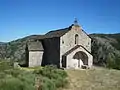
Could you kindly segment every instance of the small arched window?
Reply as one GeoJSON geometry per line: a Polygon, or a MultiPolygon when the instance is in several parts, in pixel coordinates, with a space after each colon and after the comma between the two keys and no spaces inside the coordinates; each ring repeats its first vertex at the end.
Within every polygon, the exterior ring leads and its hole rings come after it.
{"type": "Polygon", "coordinates": [[[62,44],[64,44],[64,40],[62,40],[62,44]]]}
{"type": "Polygon", "coordinates": [[[75,36],[75,44],[78,44],[79,42],[79,37],[77,33],[75,36]]]}

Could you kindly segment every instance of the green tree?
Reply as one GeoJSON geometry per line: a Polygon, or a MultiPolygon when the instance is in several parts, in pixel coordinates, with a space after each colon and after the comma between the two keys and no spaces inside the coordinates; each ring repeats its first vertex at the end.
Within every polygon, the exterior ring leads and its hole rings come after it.
{"type": "Polygon", "coordinates": [[[114,56],[112,53],[109,53],[107,57],[107,67],[110,69],[115,67],[115,63],[114,56]]]}

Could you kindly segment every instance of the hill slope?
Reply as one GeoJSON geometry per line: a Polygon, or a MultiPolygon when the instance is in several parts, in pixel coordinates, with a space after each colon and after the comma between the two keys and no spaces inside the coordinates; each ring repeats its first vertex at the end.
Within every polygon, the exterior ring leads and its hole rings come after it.
{"type": "MultiPolygon", "coordinates": [[[[94,57],[94,64],[98,65],[107,66],[107,63],[112,64],[113,62],[113,65],[117,63],[118,64],[120,65],[120,33],[116,34],[93,34],[89,35],[92,37],[92,53],[94,57]]],[[[118,67],[114,67],[116,68],[120,68],[120,67],[116,66],[118,67]]]]}
{"type": "MultiPolygon", "coordinates": [[[[120,33],[116,34],[91,34],[90,36],[92,39],[92,53],[94,57],[94,64],[98,65],[107,66],[107,63],[118,63],[120,67],[120,34],[120,33]],[[119,62],[115,62],[118,61],[119,61],[119,62]],[[110,60],[112,61],[109,61],[110,60]]],[[[25,47],[27,42],[29,41],[33,41],[40,37],[42,35],[31,35],[33,36],[28,36],[24,38],[19,39],[8,43],[1,43],[0,46],[0,59],[7,59],[5,58],[9,59],[16,60],[21,62],[22,60],[24,63],[25,59],[25,47]]]]}
{"type": "Polygon", "coordinates": [[[30,36],[29,36],[16,40],[6,43],[0,45],[0,59],[7,59],[19,61],[22,62],[20,61],[24,62],[25,60],[25,53],[26,43],[32,41],[36,40],[39,36],[42,36],[40,35],[32,35],[30,36]]]}

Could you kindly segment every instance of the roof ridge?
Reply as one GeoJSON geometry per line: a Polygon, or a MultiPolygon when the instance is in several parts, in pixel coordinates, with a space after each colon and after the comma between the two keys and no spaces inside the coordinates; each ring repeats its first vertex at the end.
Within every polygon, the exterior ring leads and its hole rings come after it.
{"type": "Polygon", "coordinates": [[[72,25],[66,28],[56,30],[50,31],[49,32],[45,34],[46,38],[61,37],[62,36],[70,30],[71,30],[71,29],[73,25],[72,23],[72,25]]]}
{"type": "Polygon", "coordinates": [[[52,30],[46,33],[45,35],[50,32],[51,32],[59,31],[67,29],[71,29],[74,24],[73,24],[68,27],[55,30],[52,30]]]}

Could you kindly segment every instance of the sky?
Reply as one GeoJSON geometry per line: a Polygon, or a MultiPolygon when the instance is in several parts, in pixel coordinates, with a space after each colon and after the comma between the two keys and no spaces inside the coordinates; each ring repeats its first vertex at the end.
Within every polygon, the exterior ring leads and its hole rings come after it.
{"type": "Polygon", "coordinates": [[[68,27],[72,24],[73,24],[75,18],[77,18],[79,23],[82,27],[88,34],[95,33],[120,33],[120,0],[0,0],[0,42],[8,42],[20,38],[31,35],[35,35],[44,34],[49,31],[59,29],[68,27]]]}

